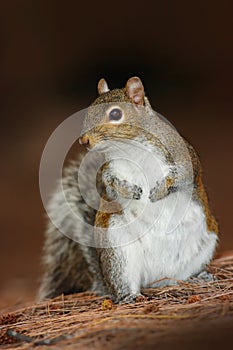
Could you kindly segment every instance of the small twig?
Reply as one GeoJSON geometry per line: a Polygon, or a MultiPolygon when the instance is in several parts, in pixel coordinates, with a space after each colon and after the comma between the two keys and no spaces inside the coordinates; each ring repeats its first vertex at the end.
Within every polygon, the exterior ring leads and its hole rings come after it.
{"type": "Polygon", "coordinates": [[[8,336],[14,339],[27,342],[29,343],[33,341],[33,338],[25,335],[21,333],[15,331],[11,329],[8,329],[6,333],[8,336]]]}
{"type": "Polygon", "coordinates": [[[63,308],[63,315],[64,313],[65,306],[64,299],[64,295],[62,292],[61,296],[63,308]]]}
{"type": "Polygon", "coordinates": [[[233,291],[230,291],[226,293],[216,294],[218,295],[213,295],[204,299],[201,300],[202,302],[205,301],[221,297],[227,295],[233,294],[233,291]]]}
{"type": "Polygon", "coordinates": [[[57,337],[49,339],[44,339],[36,341],[35,341],[35,337],[30,337],[23,334],[15,331],[11,329],[7,330],[6,334],[10,337],[17,340],[22,341],[29,343],[35,342],[33,343],[34,346],[45,345],[51,345],[56,343],[62,340],[70,338],[70,335],[64,334],[61,335],[57,337]]]}
{"type": "Polygon", "coordinates": [[[47,312],[49,316],[51,316],[50,313],[50,306],[48,301],[47,306],[47,312]]]}

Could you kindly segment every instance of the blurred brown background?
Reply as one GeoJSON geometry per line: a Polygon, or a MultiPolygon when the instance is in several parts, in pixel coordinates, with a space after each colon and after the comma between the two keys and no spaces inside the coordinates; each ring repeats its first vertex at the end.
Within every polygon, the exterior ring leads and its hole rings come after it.
{"type": "Polygon", "coordinates": [[[233,249],[232,218],[232,181],[233,177],[232,148],[233,143],[232,130],[233,40],[232,19],[233,1],[142,1],[135,2],[117,1],[88,2],[49,0],[0,0],[0,98],[1,120],[1,175],[0,188],[1,192],[0,271],[0,306],[32,298],[40,273],[40,258],[45,220],[38,185],[38,172],[40,157],[47,139],[60,122],[75,112],[86,107],[96,96],[96,85],[99,78],[105,77],[111,87],[122,87],[130,76],[137,75],[141,77],[154,108],[170,120],[182,134],[194,144],[199,152],[204,166],[206,183],[213,206],[220,223],[222,235],[220,250],[233,249]]]}

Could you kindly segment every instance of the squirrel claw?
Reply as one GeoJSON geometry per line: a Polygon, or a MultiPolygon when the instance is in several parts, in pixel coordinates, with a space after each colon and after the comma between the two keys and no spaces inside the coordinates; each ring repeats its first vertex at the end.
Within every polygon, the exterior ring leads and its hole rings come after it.
{"type": "Polygon", "coordinates": [[[140,199],[142,194],[142,190],[141,187],[139,187],[135,185],[133,191],[133,199],[139,200],[140,199]]]}

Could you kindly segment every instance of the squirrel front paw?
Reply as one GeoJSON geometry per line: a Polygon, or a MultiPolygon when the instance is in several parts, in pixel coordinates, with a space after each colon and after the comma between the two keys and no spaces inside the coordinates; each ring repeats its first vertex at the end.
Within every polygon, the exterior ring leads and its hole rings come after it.
{"type": "Polygon", "coordinates": [[[134,184],[132,184],[125,180],[120,180],[117,178],[115,178],[113,182],[114,189],[115,189],[119,196],[120,196],[127,199],[133,199],[138,200],[140,199],[142,194],[142,188],[134,184]]]}
{"type": "Polygon", "coordinates": [[[142,189],[141,187],[131,183],[126,180],[120,180],[118,177],[114,176],[109,176],[109,175],[104,177],[104,182],[106,186],[106,190],[108,197],[112,199],[116,199],[118,195],[119,196],[120,196],[127,199],[132,199],[139,200],[141,197],[142,193],[142,189]]]}
{"type": "Polygon", "coordinates": [[[153,202],[157,201],[165,197],[176,190],[177,189],[173,186],[174,184],[174,180],[170,177],[166,177],[166,178],[159,182],[159,181],[156,182],[156,186],[150,190],[149,197],[150,201],[153,202]]]}
{"type": "Polygon", "coordinates": [[[150,190],[149,197],[149,198],[151,202],[155,202],[163,198],[167,195],[167,190],[163,181],[162,183],[156,182],[156,186],[150,190]]]}

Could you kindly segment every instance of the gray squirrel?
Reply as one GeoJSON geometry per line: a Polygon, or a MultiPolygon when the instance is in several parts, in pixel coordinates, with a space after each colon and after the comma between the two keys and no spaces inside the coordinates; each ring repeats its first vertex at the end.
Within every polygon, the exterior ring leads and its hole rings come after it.
{"type": "MultiPolygon", "coordinates": [[[[110,294],[116,302],[134,302],[144,287],[153,287],[170,284],[177,280],[185,280],[203,273],[207,264],[211,261],[218,241],[218,224],[210,209],[206,192],[202,180],[202,170],[198,155],[192,146],[169,125],[163,121],[151,107],[149,101],[145,95],[143,84],[138,77],[131,77],[124,88],[110,90],[105,80],[101,79],[98,84],[98,97],[89,108],[79,140],[86,150],[64,170],[63,186],[67,200],[74,211],[96,229],[100,229],[97,238],[103,234],[107,245],[90,246],[81,244],[67,237],[49,220],[47,228],[43,254],[44,274],[39,292],[39,299],[52,298],[62,293],[66,294],[90,290],[95,291],[102,295],[110,294]],[[113,140],[129,141],[126,146],[129,153],[141,157],[132,142],[138,142],[149,150],[147,163],[152,164],[154,158],[163,172],[163,176],[157,174],[157,166],[151,171],[152,185],[149,190],[145,190],[145,182],[137,180],[136,171],[130,163],[117,157],[115,147],[111,152],[111,147],[106,150],[106,162],[99,171],[96,182],[100,196],[99,208],[92,208],[87,204],[80,191],[78,180],[79,167],[87,152],[103,141],[115,141],[113,140]],[[191,187],[191,195],[184,215],[171,234],[166,234],[164,228],[178,194],[181,201],[187,194],[186,189],[191,187]],[[163,206],[164,210],[158,222],[150,225],[153,214],[145,209],[142,219],[138,218],[133,231],[128,229],[127,220],[135,217],[144,205],[150,205],[152,212],[163,206]],[[115,244],[114,237],[110,232],[115,227],[122,227],[117,231],[118,239],[124,236],[126,244],[115,244]],[[131,233],[149,231],[144,235],[130,241],[131,233]],[[142,119],[145,126],[152,125],[153,132],[139,124],[142,119]],[[172,152],[176,154],[178,166],[172,161],[172,152]],[[193,173],[191,177],[188,164],[190,160],[193,173]],[[112,211],[107,208],[112,203],[112,211]],[[93,125],[88,130],[88,124],[93,125]]],[[[76,222],[69,212],[64,214],[63,209],[64,204],[59,194],[55,192],[51,199],[50,210],[54,218],[63,216],[65,223],[65,230],[74,230],[78,236],[86,232],[82,221],[76,222]]],[[[91,173],[79,174],[88,192],[91,173]]]]}

